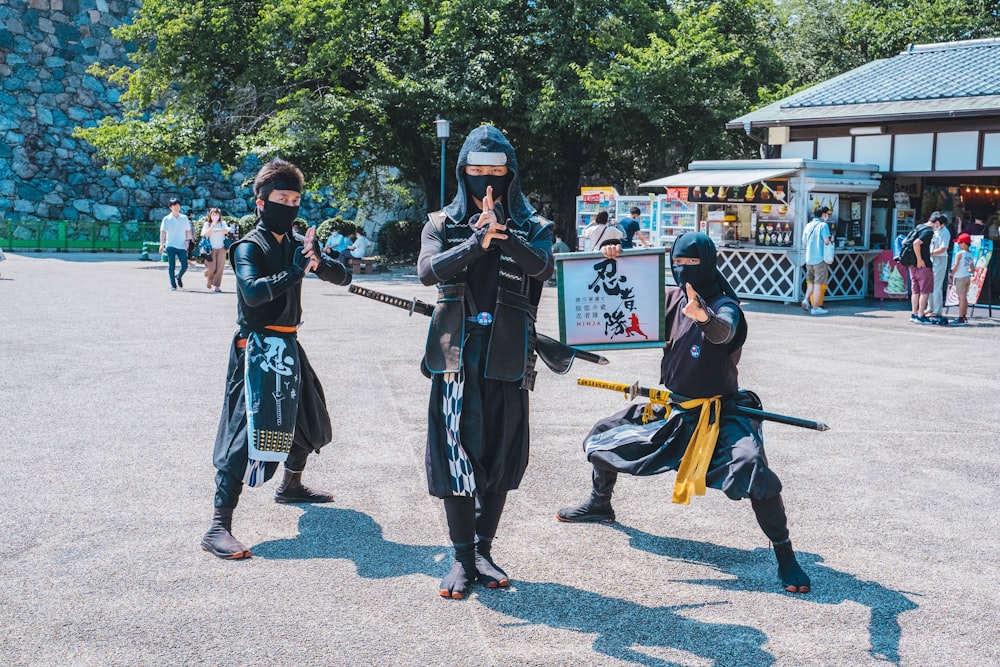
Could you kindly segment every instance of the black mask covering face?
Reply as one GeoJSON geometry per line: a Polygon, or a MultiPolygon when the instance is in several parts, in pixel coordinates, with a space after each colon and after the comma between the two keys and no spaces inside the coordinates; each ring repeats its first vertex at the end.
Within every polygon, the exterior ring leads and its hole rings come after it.
{"type": "Polygon", "coordinates": [[[686,283],[691,285],[697,292],[701,282],[701,265],[672,264],[672,272],[678,286],[682,286],[686,283]]]}
{"type": "Polygon", "coordinates": [[[299,211],[299,206],[288,206],[275,202],[265,200],[263,209],[260,214],[260,218],[264,228],[273,233],[281,235],[286,234],[290,231],[299,211]]]}
{"type": "Polygon", "coordinates": [[[511,175],[508,171],[508,174],[502,176],[490,175],[485,175],[475,176],[467,174],[464,175],[465,182],[468,193],[477,199],[481,201],[485,198],[488,185],[493,187],[493,199],[500,199],[506,192],[511,179],[511,175]]]}

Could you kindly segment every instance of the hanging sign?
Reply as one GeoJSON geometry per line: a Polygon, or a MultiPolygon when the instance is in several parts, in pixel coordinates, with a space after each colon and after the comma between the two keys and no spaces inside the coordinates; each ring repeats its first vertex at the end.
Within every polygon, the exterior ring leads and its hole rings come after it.
{"type": "Polygon", "coordinates": [[[660,248],[626,250],[616,259],[605,259],[600,252],[574,253],[556,256],[558,280],[559,325],[561,342],[583,349],[605,349],[665,346],[664,289],[665,248],[660,248]]]}
{"type": "Polygon", "coordinates": [[[773,181],[763,181],[740,186],[717,186],[709,185],[692,187],[688,189],[687,199],[692,202],[711,203],[787,203],[788,193],[788,180],[775,180],[773,181]]]}

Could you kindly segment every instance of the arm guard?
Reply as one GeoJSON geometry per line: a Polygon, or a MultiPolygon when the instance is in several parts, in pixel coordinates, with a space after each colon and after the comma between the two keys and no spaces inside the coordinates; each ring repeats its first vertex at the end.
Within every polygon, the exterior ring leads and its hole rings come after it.
{"type": "Polygon", "coordinates": [[[423,285],[432,285],[449,280],[466,268],[471,262],[482,256],[485,252],[475,234],[465,241],[449,250],[445,250],[444,225],[439,229],[433,222],[427,222],[423,228],[421,240],[421,249],[417,264],[418,275],[423,285]]]}
{"type": "MultiPolygon", "coordinates": [[[[530,276],[540,281],[547,280],[552,274],[554,270],[554,261],[552,249],[552,225],[544,223],[540,225],[531,224],[534,235],[526,242],[521,237],[513,233],[507,233],[507,239],[500,242],[501,248],[530,276]]],[[[508,220],[508,227],[514,223],[508,220]]]]}

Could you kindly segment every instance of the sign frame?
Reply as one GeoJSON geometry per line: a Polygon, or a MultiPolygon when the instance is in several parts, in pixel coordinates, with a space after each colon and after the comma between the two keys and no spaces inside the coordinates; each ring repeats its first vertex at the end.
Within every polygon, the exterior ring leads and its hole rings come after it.
{"type": "Polygon", "coordinates": [[[626,249],[616,260],[606,260],[600,251],[555,254],[557,276],[559,332],[561,342],[585,350],[628,349],[666,346],[665,313],[665,285],[666,247],[626,249]],[[581,330],[580,317],[584,308],[596,323],[585,331],[581,330]],[[628,298],[622,296],[622,290],[631,290],[634,286],[640,289],[626,293],[628,298]],[[640,333],[644,340],[633,340],[640,333]]]}

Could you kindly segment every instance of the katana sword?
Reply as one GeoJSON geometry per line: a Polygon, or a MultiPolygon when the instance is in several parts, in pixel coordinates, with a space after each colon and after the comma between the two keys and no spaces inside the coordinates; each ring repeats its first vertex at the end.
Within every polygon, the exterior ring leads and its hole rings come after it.
{"type": "MultiPolygon", "coordinates": [[[[578,385],[614,391],[623,393],[627,401],[640,397],[648,398],[651,403],[666,405],[671,395],[669,390],[644,387],[636,383],[631,385],[584,378],[578,378],[578,385]]],[[[793,417],[742,406],[737,406],[737,410],[741,413],[755,418],[819,431],[826,431],[830,429],[828,425],[822,422],[793,417]]]]}
{"type": "MultiPolygon", "coordinates": [[[[348,291],[354,294],[385,303],[408,311],[411,316],[415,312],[429,317],[433,315],[434,305],[415,299],[406,299],[352,284],[348,291]]],[[[557,348],[570,353],[581,360],[605,366],[609,363],[608,359],[601,355],[566,345],[557,340],[543,334],[536,332],[537,346],[541,352],[541,348],[557,348]]],[[[543,361],[557,372],[566,372],[557,370],[543,357],[543,361]]]]}

